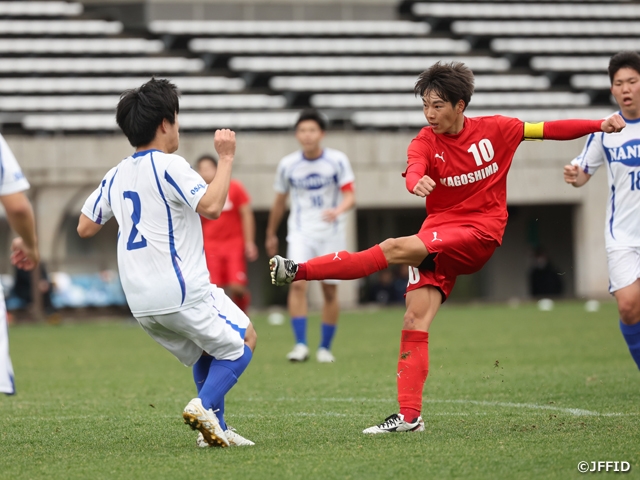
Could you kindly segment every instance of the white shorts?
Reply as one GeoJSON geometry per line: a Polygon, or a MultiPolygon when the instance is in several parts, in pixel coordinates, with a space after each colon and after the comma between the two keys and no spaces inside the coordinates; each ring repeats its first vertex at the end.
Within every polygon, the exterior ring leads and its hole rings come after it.
{"type": "Polygon", "coordinates": [[[177,312],[168,314],[140,317],[136,318],[145,331],[157,342],[168,350],[186,366],[191,366],[196,363],[204,351],[218,360],[235,360],[244,354],[244,336],[250,321],[246,314],[235,305],[222,289],[212,285],[210,295],[201,303],[193,307],[177,312]]]}
{"type": "Polygon", "coordinates": [[[0,289],[0,393],[11,394],[15,394],[14,381],[14,373],[11,360],[9,354],[9,345],[6,306],[2,292],[0,289]]]}
{"type": "Polygon", "coordinates": [[[628,247],[628,248],[612,250],[607,251],[607,255],[609,275],[609,288],[610,294],[634,283],[640,276],[640,248],[634,247],[628,247]]]}
{"type": "MultiPolygon", "coordinates": [[[[287,258],[293,260],[297,263],[305,262],[313,258],[324,255],[341,251],[346,250],[346,242],[343,235],[339,235],[323,240],[316,240],[300,234],[292,233],[287,236],[287,258]]],[[[340,284],[340,280],[323,280],[323,283],[334,285],[340,284]]]]}

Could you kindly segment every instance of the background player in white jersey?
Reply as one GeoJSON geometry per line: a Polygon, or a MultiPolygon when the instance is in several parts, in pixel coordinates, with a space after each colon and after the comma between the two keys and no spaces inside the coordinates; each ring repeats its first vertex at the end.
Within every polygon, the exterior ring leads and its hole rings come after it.
{"type": "MultiPolygon", "coordinates": [[[[344,250],[346,246],[345,213],[355,206],[354,176],[347,156],[342,152],[321,146],[326,127],[324,118],[316,110],[305,110],[300,115],[295,128],[296,138],[303,148],[281,159],[277,171],[274,186],[276,197],[270,212],[266,234],[266,251],[270,257],[278,253],[277,231],[285,211],[287,196],[292,197],[287,227],[287,257],[298,262],[304,262],[316,256],[344,250]]],[[[303,281],[291,285],[288,297],[288,306],[296,344],[287,357],[291,361],[304,361],[308,359],[307,332],[307,284],[303,281]]],[[[330,350],[339,315],[339,306],[337,296],[337,281],[328,280],[322,283],[324,302],[322,314],[321,340],[316,359],[320,362],[326,363],[336,361],[330,350]]]]}
{"type": "MultiPolygon", "coordinates": [[[[36,239],[34,214],[30,203],[24,192],[29,189],[29,185],[4,138],[0,134],[0,201],[5,209],[7,218],[11,227],[19,236],[13,240],[11,261],[18,268],[25,270],[32,270],[38,263],[39,257],[36,239]]],[[[0,287],[0,392],[11,395],[15,393],[14,374],[9,352],[9,346],[6,309],[2,290],[0,287]]]]}
{"type": "Polygon", "coordinates": [[[609,187],[609,200],[607,204],[605,235],[610,283],[610,292],[616,297],[620,318],[620,328],[635,362],[640,369],[640,179],[640,55],[634,52],[621,52],[611,57],[608,70],[611,82],[611,92],[620,107],[620,113],[628,126],[620,133],[606,136],[602,133],[590,134],[582,153],[563,169],[566,182],[576,187],[582,187],[601,165],[606,165],[609,187]]]}
{"type": "Polygon", "coordinates": [[[199,446],[254,445],[227,427],[224,418],[224,397],[247,367],[256,343],[256,334],[248,317],[218,288],[210,284],[203,248],[203,239],[199,214],[212,219],[219,217],[227,195],[235,150],[235,133],[229,130],[215,131],[214,146],[219,155],[218,173],[209,185],[182,157],[173,154],[179,146],[178,93],[176,86],[165,80],[153,79],[136,89],[124,92],[117,107],[116,121],[137,151],[110,170],[83,206],[77,232],[84,238],[94,236],[110,218],[115,216],[119,226],[117,246],[119,272],[130,309],[145,331],[187,366],[192,366],[198,395],[188,403],[183,412],[185,423],[200,431],[199,446]]]}

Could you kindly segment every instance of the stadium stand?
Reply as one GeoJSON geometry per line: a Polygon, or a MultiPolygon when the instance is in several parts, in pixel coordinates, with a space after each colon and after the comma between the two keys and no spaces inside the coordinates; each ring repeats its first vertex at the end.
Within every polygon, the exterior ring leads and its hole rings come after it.
{"type": "Polygon", "coordinates": [[[578,9],[575,1],[545,1],[533,9],[524,1],[401,2],[397,20],[290,21],[248,20],[150,20],[146,32],[130,31],[121,22],[84,13],[82,4],[70,2],[0,2],[0,121],[6,131],[114,131],[113,110],[119,93],[142,83],[152,75],[173,79],[184,94],[181,105],[181,128],[203,130],[225,125],[237,129],[289,129],[299,109],[313,105],[325,110],[333,126],[396,129],[425,123],[412,90],[417,74],[435,61],[465,61],[477,74],[477,92],[470,105],[472,115],[489,109],[506,114],[538,118],[590,117],[612,111],[607,75],[603,75],[610,54],[623,49],[640,50],[640,41],[634,36],[640,24],[640,5],[629,2],[604,3],[597,0],[582,3],[578,9]]]}
{"type": "Polygon", "coordinates": [[[297,36],[321,35],[326,36],[358,36],[362,35],[381,36],[408,35],[427,35],[430,31],[430,26],[425,23],[418,23],[410,21],[343,21],[339,22],[317,21],[154,21],[149,24],[150,31],[157,34],[186,35],[221,35],[240,36],[244,35],[297,36]]]}
{"type": "Polygon", "coordinates": [[[175,80],[184,94],[181,103],[183,110],[194,112],[207,110],[226,113],[185,115],[182,128],[207,129],[229,121],[237,128],[284,128],[291,123],[292,114],[280,111],[274,116],[270,110],[282,110],[286,105],[286,97],[276,94],[246,92],[246,81],[239,76],[232,78],[208,70],[205,60],[184,50],[175,54],[166,49],[163,41],[152,34],[142,35],[125,31],[122,22],[88,17],[80,3],[56,2],[0,2],[0,118],[5,132],[14,130],[39,131],[57,130],[83,132],[112,130],[116,128],[113,113],[119,94],[124,90],[138,86],[152,75],[165,77],[178,75],[175,80]]]}

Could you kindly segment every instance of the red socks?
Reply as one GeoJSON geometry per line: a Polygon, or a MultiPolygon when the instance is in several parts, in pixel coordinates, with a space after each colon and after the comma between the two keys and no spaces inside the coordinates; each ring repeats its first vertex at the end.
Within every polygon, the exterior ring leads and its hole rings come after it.
{"type": "Polygon", "coordinates": [[[346,251],[342,251],[314,258],[304,263],[299,264],[295,280],[350,280],[364,277],[388,267],[388,263],[379,244],[364,251],[354,253],[350,253],[346,251]]]}
{"type": "Polygon", "coordinates": [[[413,330],[402,330],[400,350],[397,374],[398,400],[400,407],[400,412],[407,422],[411,422],[421,414],[423,388],[428,374],[429,363],[428,352],[428,332],[413,330]]]}

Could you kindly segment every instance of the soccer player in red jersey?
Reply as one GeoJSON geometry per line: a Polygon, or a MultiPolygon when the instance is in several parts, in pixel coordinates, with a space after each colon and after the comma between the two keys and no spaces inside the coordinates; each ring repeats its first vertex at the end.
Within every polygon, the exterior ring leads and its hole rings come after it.
{"type": "MultiPolygon", "coordinates": [[[[255,241],[255,219],[250,203],[250,198],[244,187],[239,181],[232,179],[230,183],[228,195],[220,217],[214,221],[201,217],[207,267],[210,274],[210,282],[229,291],[228,294],[237,306],[246,313],[250,302],[250,293],[247,287],[248,280],[246,260],[255,261],[259,255],[255,241]]],[[[217,171],[217,161],[212,155],[203,155],[197,162],[197,171],[208,184],[212,181],[217,171]]]]}
{"type": "Polygon", "coordinates": [[[598,131],[609,133],[622,131],[626,123],[618,114],[603,120],[562,120],[532,124],[504,116],[466,117],[464,113],[474,90],[474,74],[462,63],[443,64],[438,62],[419,76],[414,91],[423,99],[424,113],[429,125],[420,131],[408,147],[408,166],[405,173],[406,187],[410,193],[426,198],[427,217],[418,233],[412,236],[388,239],[370,249],[356,253],[342,252],[315,258],[300,264],[278,256],[269,260],[273,284],[281,285],[300,280],[353,279],[364,277],[394,264],[409,265],[409,279],[397,371],[399,413],[388,417],[380,424],[363,430],[369,434],[425,430],[421,415],[423,387],[428,373],[428,330],[437,312],[452,290],[458,275],[469,274],[479,271],[501,243],[507,220],[506,179],[515,151],[523,140],[570,140],[598,131]]]}

